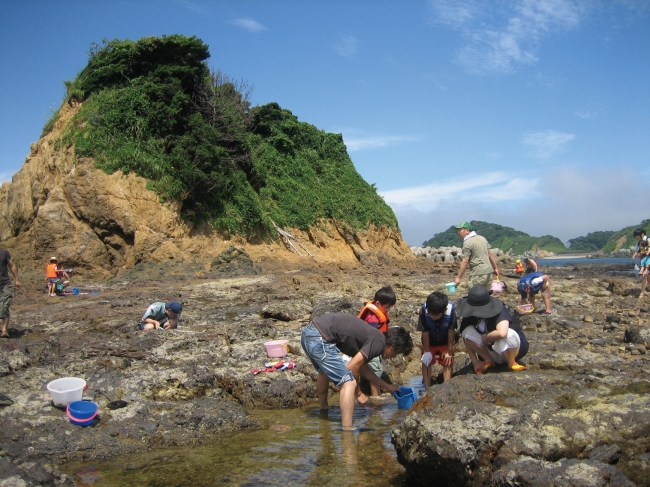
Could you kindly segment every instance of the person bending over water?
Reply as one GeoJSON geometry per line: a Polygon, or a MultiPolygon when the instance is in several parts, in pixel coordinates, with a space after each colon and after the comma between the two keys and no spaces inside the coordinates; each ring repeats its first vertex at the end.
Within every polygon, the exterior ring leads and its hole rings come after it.
{"type": "Polygon", "coordinates": [[[340,405],[343,430],[353,430],[353,416],[355,397],[359,404],[365,404],[369,398],[359,390],[360,376],[383,389],[392,393],[398,390],[399,386],[388,383],[376,376],[367,364],[374,358],[380,356],[384,359],[391,359],[399,354],[408,355],[412,349],[412,340],[408,331],[400,327],[389,327],[384,334],[355,316],[344,313],[330,313],[314,318],[303,330],[300,344],[318,373],[317,382],[317,391],[320,411],[329,409],[328,400],[329,379],[340,388],[340,405]],[[343,360],[342,353],[352,357],[348,363],[343,360]]]}

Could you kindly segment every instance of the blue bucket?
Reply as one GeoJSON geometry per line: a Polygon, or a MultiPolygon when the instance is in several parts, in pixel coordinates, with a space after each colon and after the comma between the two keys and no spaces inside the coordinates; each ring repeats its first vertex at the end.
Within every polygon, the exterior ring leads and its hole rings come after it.
{"type": "Polygon", "coordinates": [[[77,401],[70,403],[67,407],[67,414],[72,424],[83,426],[87,426],[93,423],[94,420],[98,413],[98,405],[93,402],[87,401],[77,401]]]}
{"type": "Polygon", "coordinates": [[[398,391],[392,393],[397,400],[399,409],[409,409],[415,401],[417,397],[416,392],[413,388],[401,386],[398,391]]]}

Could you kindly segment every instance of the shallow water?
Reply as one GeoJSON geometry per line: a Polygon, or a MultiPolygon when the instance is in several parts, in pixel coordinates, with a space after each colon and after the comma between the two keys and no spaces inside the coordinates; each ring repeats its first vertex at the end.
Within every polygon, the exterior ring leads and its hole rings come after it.
{"type": "MultiPolygon", "coordinates": [[[[317,407],[313,406],[297,409],[255,411],[251,413],[260,426],[223,437],[217,441],[193,447],[175,447],[117,458],[110,461],[73,463],[62,466],[63,470],[74,478],[94,487],[147,486],[153,487],[208,486],[218,485],[251,487],[300,485],[311,486],[408,486],[403,467],[398,464],[390,438],[390,431],[404,420],[407,411],[398,409],[396,400],[389,399],[364,407],[356,406],[354,424],[359,428],[353,432],[342,432],[340,426],[340,411],[337,407],[331,408],[327,417],[321,416],[317,407]]],[[[411,380],[408,385],[422,391],[420,376],[411,380]]],[[[330,405],[338,403],[338,398],[330,398],[330,405]]]]}
{"type": "Polygon", "coordinates": [[[632,269],[634,264],[639,262],[629,257],[623,258],[599,258],[571,257],[565,257],[563,258],[557,258],[539,259],[536,261],[539,266],[550,266],[552,267],[568,265],[588,265],[611,264],[629,264],[632,269]]]}

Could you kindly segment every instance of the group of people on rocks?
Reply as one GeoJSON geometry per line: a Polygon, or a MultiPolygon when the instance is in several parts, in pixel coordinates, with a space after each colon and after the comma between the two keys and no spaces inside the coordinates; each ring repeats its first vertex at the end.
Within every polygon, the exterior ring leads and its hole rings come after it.
{"type": "MultiPolygon", "coordinates": [[[[474,232],[469,222],[463,222],[457,226],[459,237],[463,239],[463,257],[455,283],[459,285],[465,272],[469,269],[469,294],[455,303],[450,303],[446,294],[437,291],[430,294],[419,310],[417,330],[421,333],[421,357],[423,382],[427,390],[431,384],[431,365],[437,363],[443,367],[442,375],[445,382],[452,378],[458,317],[462,317],[458,331],[476,374],[482,374],[500,364],[506,365],[510,371],[517,372],[527,368],[517,362],[528,352],[528,343],[522,329],[505,304],[492,296],[487,288],[499,271],[487,240],[474,232]]],[[[355,401],[364,405],[369,399],[360,389],[360,378],[365,378],[370,384],[371,398],[378,398],[382,389],[392,393],[400,388],[383,380],[382,360],[410,354],[413,344],[410,333],[402,327],[389,327],[389,309],[397,303],[395,293],[389,285],[377,290],[372,301],[365,303],[357,317],[346,313],[331,313],[316,317],[302,330],[301,346],[317,372],[317,391],[320,410],[329,410],[328,398],[329,380],[339,387],[342,424],[343,430],[353,430],[353,413],[355,401]]],[[[543,287],[546,291],[550,289],[549,279],[542,279],[544,285],[536,290],[526,290],[526,297],[532,296],[543,287]]]]}

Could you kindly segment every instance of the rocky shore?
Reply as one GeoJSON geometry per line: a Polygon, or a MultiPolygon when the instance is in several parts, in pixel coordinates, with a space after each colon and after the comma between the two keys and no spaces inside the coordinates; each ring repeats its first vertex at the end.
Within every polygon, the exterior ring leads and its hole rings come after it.
{"type": "MultiPolygon", "coordinates": [[[[10,399],[0,403],[0,485],[55,486],[82,484],[60,472],[57,466],[67,461],[107,457],[171,445],[194,445],[254,424],[247,411],[253,408],[292,408],[315,401],[315,372],[299,347],[300,328],[313,316],[333,311],[356,312],[380,285],[392,284],[399,300],[391,312],[391,324],[408,327],[418,345],[417,309],[432,290],[441,290],[457,271],[457,263],[436,263],[428,259],[368,260],[366,265],[324,263],[315,259],[251,253],[232,252],[222,259],[226,273],[206,262],[139,265],[109,281],[79,281],[78,288],[99,294],[47,298],[38,277],[26,278],[26,290],[16,296],[12,310],[11,340],[0,341],[0,391],[10,399]],[[84,396],[100,405],[100,420],[86,429],[71,424],[63,411],[52,406],[46,383],[62,376],[83,377],[90,385],[84,396]],[[181,300],[184,308],[180,329],[166,332],[140,332],[135,325],[151,301],[181,300]],[[250,372],[267,362],[264,341],[288,338],[295,370],[255,375],[250,372]],[[117,400],[127,401],[126,407],[110,410],[108,404],[117,400]]],[[[549,485],[551,478],[558,485],[650,485],[650,367],[648,308],[638,301],[639,286],[634,277],[609,272],[623,269],[595,266],[546,268],[552,279],[553,316],[535,314],[521,318],[531,345],[526,372],[515,374],[498,371],[477,377],[465,366],[463,346],[458,346],[453,380],[436,386],[416,402],[403,424],[391,433],[398,457],[415,484],[430,485],[431,479],[446,479],[450,485],[549,485]]],[[[420,373],[419,352],[390,362],[386,368],[391,381],[401,382],[420,373]]],[[[508,289],[501,297],[508,305],[517,305],[516,278],[502,269],[508,289]]]]}

